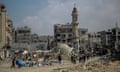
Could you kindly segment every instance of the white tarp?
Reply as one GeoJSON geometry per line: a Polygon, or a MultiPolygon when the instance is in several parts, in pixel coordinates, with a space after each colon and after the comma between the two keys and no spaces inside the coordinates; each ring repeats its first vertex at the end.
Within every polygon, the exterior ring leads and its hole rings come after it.
{"type": "Polygon", "coordinates": [[[28,51],[26,50],[21,54],[25,55],[23,54],[28,54],[28,51]]]}

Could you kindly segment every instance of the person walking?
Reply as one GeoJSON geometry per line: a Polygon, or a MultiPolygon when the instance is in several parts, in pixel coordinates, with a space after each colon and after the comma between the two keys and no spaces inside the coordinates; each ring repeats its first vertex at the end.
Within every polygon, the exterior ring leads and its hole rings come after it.
{"type": "Polygon", "coordinates": [[[58,56],[58,60],[61,65],[62,58],[60,54],[58,56]]]}
{"type": "Polygon", "coordinates": [[[74,64],[76,64],[76,56],[77,55],[73,54],[71,56],[71,62],[74,64]]]}
{"type": "Polygon", "coordinates": [[[16,66],[17,57],[15,55],[12,60],[12,64],[11,68],[15,68],[16,66]]]}

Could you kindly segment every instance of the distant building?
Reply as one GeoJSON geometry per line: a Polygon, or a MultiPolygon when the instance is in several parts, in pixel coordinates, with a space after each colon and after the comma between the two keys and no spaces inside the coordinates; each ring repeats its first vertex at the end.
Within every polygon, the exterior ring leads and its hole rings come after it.
{"type": "Polygon", "coordinates": [[[99,32],[101,37],[101,44],[103,48],[111,48],[113,43],[112,38],[112,33],[109,29],[108,31],[101,31],[99,32]]]}
{"type": "Polygon", "coordinates": [[[111,42],[112,40],[112,47],[113,45],[116,51],[120,51],[120,27],[119,29],[118,24],[116,24],[116,27],[111,29],[112,35],[111,42]]]}
{"type": "MultiPolygon", "coordinates": [[[[39,36],[39,38],[40,44],[45,45],[44,50],[48,50],[53,48],[54,46],[54,37],[53,36],[49,36],[48,34],[48,36],[44,35],[45,36],[39,36]]],[[[39,44],[38,48],[39,46],[39,49],[43,49],[42,48],[39,44]]]]}
{"type": "Polygon", "coordinates": [[[15,42],[18,43],[25,43],[30,44],[31,40],[31,28],[30,28],[26,26],[22,27],[18,27],[15,31],[15,42]]]}
{"type": "Polygon", "coordinates": [[[102,42],[101,39],[101,34],[98,32],[91,32],[93,33],[89,33],[88,36],[88,46],[89,50],[92,55],[94,54],[95,55],[102,55],[103,54],[103,50],[101,42],[102,42]]]}
{"type": "Polygon", "coordinates": [[[54,27],[54,34],[55,42],[58,43],[64,43],[70,45],[68,46],[72,46],[72,40],[73,36],[72,31],[72,25],[68,23],[64,25],[62,24],[55,24],[54,27]]]}
{"type": "Polygon", "coordinates": [[[92,32],[94,33],[89,33],[89,47],[92,48],[101,48],[101,34],[98,32],[92,32]]]}
{"type": "Polygon", "coordinates": [[[103,48],[107,47],[108,48],[113,48],[118,51],[120,51],[119,46],[120,48],[120,29],[116,23],[116,27],[110,29],[106,31],[102,31],[98,32],[101,34],[101,40],[103,48]]]}
{"type": "Polygon", "coordinates": [[[31,30],[32,29],[26,26],[22,27],[18,27],[17,29],[14,29],[14,37],[13,38],[14,42],[13,47],[12,45],[13,50],[18,50],[16,49],[20,50],[24,50],[25,49],[30,51],[43,50],[49,50],[47,49],[51,48],[51,44],[53,41],[53,37],[51,36],[39,36],[38,34],[34,33],[32,35],[31,30]]]}
{"type": "Polygon", "coordinates": [[[36,43],[40,42],[38,34],[34,34],[36,33],[32,34],[31,35],[31,43],[36,43]]]}
{"type": "Polygon", "coordinates": [[[88,29],[83,28],[79,28],[78,30],[80,42],[80,48],[83,49],[87,49],[88,47],[88,29]]]}
{"type": "Polygon", "coordinates": [[[98,51],[99,53],[101,49],[101,52],[105,51],[108,50],[106,51],[110,50],[112,52],[120,52],[120,29],[116,23],[116,27],[109,29],[105,31],[93,32],[95,33],[89,33],[88,37],[89,47],[90,48],[94,50],[99,49],[98,51]]]}
{"type": "Polygon", "coordinates": [[[31,39],[31,49],[32,51],[35,50],[33,51],[38,50],[46,50],[51,49],[52,45],[51,47],[53,39],[53,37],[51,36],[40,36],[36,34],[32,34],[31,39]]]}
{"type": "Polygon", "coordinates": [[[17,50],[22,50],[28,48],[26,49],[30,50],[31,45],[30,47],[31,43],[31,28],[30,28],[26,26],[22,27],[19,27],[15,29],[14,28],[13,38],[13,42],[14,40],[12,47],[13,50],[19,49],[17,50]]]}

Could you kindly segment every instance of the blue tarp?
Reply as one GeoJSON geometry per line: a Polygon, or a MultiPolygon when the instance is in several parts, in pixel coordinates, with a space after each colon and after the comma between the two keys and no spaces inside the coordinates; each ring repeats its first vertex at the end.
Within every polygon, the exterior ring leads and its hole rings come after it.
{"type": "Polygon", "coordinates": [[[17,65],[22,66],[24,66],[24,63],[20,60],[18,60],[17,63],[17,65]]]}

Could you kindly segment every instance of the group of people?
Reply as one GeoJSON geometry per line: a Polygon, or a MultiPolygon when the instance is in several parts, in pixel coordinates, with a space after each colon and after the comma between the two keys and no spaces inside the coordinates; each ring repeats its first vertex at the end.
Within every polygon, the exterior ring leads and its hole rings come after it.
{"type": "Polygon", "coordinates": [[[74,64],[76,64],[77,56],[74,54],[72,54],[71,57],[71,62],[74,64]]]}
{"type": "MultiPolygon", "coordinates": [[[[48,65],[52,65],[52,63],[51,63],[49,58],[51,57],[49,55],[45,55],[44,60],[43,59],[44,64],[48,65]]],[[[62,61],[62,57],[61,54],[58,54],[57,56],[57,60],[60,65],[62,61]]]]}
{"type": "MultiPolygon", "coordinates": [[[[11,68],[15,68],[16,67],[20,68],[26,66],[28,63],[30,68],[30,66],[33,66],[32,60],[31,59],[27,60],[24,62],[22,61],[24,60],[19,60],[21,59],[17,57],[19,56],[15,55],[12,57],[12,63],[11,68]]],[[[49,59],[49,55],[45,55],[47,56],[44,56],[44,59],[42,63],[40,64],[47,65],[52,65],[52,64],[49,59]]],[[[62,58],[60,54],[58,54],[57,59],[60,64],[61,64],[62,58]]],[[[39,65],[39,64],[38,63],[38,65],[39,65]]]]}
{"type": "MultiPolygon", "coordinates": [[[[20,68],[24,66],[25,66],[24,62],[21,60],[16,57],[18,56],[14,56],[12,60],[12,66],[11,67],[13,68],[17,66],[20,68]]],[[[52,65],[52,63],[50,63],[49,59],[49,55],[45,55],[47,56],[44,56],[44,60],[43,61],[44,65],[52,65]]],[[[77,60],[77,55],[74,53],[72,53],[71,56],[71,62],[74,64],[76,64],[77,60]]],[[[62,62],[62,55],[60,54],[57,55],[57,60],[60,65],[62,62]]],[[[29,62],[28,62],[29,64],[31,63],[29,62]]],[[[32,63],[32,65],[33,65],[33,64],[32,63]]]]}

